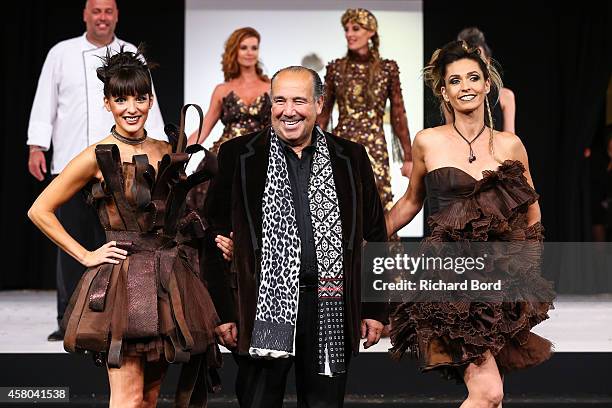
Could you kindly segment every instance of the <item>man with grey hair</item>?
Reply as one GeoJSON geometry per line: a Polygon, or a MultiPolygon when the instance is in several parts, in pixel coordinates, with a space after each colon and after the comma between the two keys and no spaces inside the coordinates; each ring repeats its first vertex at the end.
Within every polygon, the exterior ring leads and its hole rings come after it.
{"type": "MultiPolygon", "coordinates": [[[[126,51],[136,51],[136,47],[115,37],[115,28],[118,21],[118,9],[114,0],[88,0],[82,12],[87,31],[81,36],[62,41],[51,48],[42,68],[30,116],[27,143],[29,150],[28,168],[33,177],[40,181],[44,181],[47,170],[47,164],[44,152],[53,146],[53,152],[50,169],[52,177],[60,173],[69,161],[88,146],[97,142],[109,135],[111,127],[114,123],[113,115],[104,108],[103,83],[96,77],[96,68],[102,65],[101,57],[105,56],[108,48],[117,53],[122,45],[126,51]]],[[[78,194],[57,210],[57,217],[70,235],[89,249],[96,249],[105,242],[104,232],[93,209],[86,204],[83,194],[78,194]]],[[[62,320],[68,301],[86,268],[58,248],[56,271],[58,322],[62,320]]],[[[150,137],[166,140],[161,112],[156,97],[147,122],[150,137]]],[[[48,341],[63,340],[63,330],[60,328],[49,335],[48,341]]]]}
{"type": "Polygon", "coordinates": [[[350,358],[359,351],[359,339],[364,338],[366,348],[378,342],[383,326],[388,320],[385,305],[361,302],[361,249],[363,241],[387,241],[383,211],[368,156],[362,146],[322,131],[315,123],[323,105],[323,86],[317,73],[307,68],[294,66],[280,70],[271,78],[272,128],[228,141],[221,146],[218,156],[219,173],[210,186],[205,211],[214,235],[226,235],[233,231],[234,252],[231,266],[224,262],[221,252],[206,265],[205,274],[221,323],[217,328],[218,341],[233,351],[238,367],[236,390],[241,407],[282,407],[287,375],[295,361],[298,406],[342,407],[350,358]]]}

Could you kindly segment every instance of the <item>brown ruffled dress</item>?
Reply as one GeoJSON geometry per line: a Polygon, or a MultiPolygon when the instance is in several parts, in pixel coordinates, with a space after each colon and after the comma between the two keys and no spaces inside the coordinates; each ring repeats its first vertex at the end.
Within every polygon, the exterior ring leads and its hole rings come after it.
{"type": "Polygon", "coordinates": [[[198,253],[196,239],[204,235],[205,223],[195,212],[185,213],[185,197],[190,188],[213,176],[206,170],[187,177],[183,170],[189,156],[186,152],[165,155],[159,164],[157,172],[149,163],[146,155],[134,155],[132,163],[122,163],[117,145],[96,145],[95,154],[104,180],[91,185],[92,203],[96,208],[106,232],[107,241],[117,241],[117,246],[129,252],[127,258],[118,264],[104,264],[88,269],[78,284],[65,314],[63,325],[66,331],[64,345],[67,352],[88,351],[104,356],[109,367],[120,367],[124,356],[143,356],[148,361],[158,361],[161,357],[172,363],[185,363],[177,395],[177,406],[186,406],[190,399],[200,399],[198,406],[205,406],[206,389],[219,384],[214,369],[221,366],[221,355],[215,341],[214,330],[219,321],[207,288],[199,276],[198,253]]]}
{"type": "MultiPolygon", "coordinates": [[[[418,358],[423,371],[438,369],[447,377],[462,381],[463,372],[469,363],[483,363],[485,352],[490,351],[495,358],[501,373],[536,365],[548,359],[552,353],[552,344],[547,340],[531,332],[531,328],[548,318],[554,296],[552,285],[539,274],[538,251],[527,251],[511,256],[502,272],[508,281],[529,283],[521,285],[521,290],[531,291],[520,299],[546,299],[542,301],[518,301],[429,302],[425,299],[407,301],[397,307],[391,317],[391,353],[397,359],[407,352],[418,358]]],[[[432,233],[423,242],[492,242],[533,241],[536,245],[543,240],[543,226],[539,223],[527,226],[527,208],[538,199],[538,195],[528,183],[524,175],[525,168],[520,161],[506,160],[497,169],[484,171],[480,181],[456,167],[444,167],[428,172],[425,181],[431,216],[427,219],[432,233]]],[[[506,293],[508,300],[513,294],[506,293]]]]}

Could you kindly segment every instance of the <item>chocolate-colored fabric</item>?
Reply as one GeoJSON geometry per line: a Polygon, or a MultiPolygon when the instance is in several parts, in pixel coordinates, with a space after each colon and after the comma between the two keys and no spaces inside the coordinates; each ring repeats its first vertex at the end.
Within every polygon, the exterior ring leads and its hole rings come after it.
{"type": "Polygon", "coordinates": [[[91,201],[97,210],[106,233],[107,241],[116,241],[118,247],[128,251],[127,259],[117,264],[104,264],[87,270],[72,298],[63,320],[66,333],[64,345],[66,350],[72,352],[85,350],[105,354],[108,367],[120,367],[124,355],[145,357],[147,361],[156,361],[163,357],[169,362],[185,363],[195,358],[183,375],[177,394],[178,406],[204,406],[206,402],[206,389],[219,382],[208,371],[220,366],[220,355],[215,339],[214,330],[219,320],[206,286],[199,276],[197,238],[202,237],[207,226],[198,214],[185,213],[185,197],[190,188],[212,176],[213,166],[187,177],[182,169],[189,157],[186,153],[174,153],[164,156],[159,164],[157,176],[146,155],[134,156],[131,163],[121,163],[117,145],[97,145],[95,154],[104,180],[91,186],[91,201]]]}
{"type": "MultiPolygon", "coordinates": [[[[238,353],[248,354],[255,316],[258,275],[261,261],[262,204],[268,161],[270,128],[260,132],[233,139],[224,143],[220,148],[218,158],[219,171],[211,183],[205,207],[206,216],[211,225],[208,245],[213,246],[216,233],[227,236],[232,230],[234,234],[234,256],[231,265],[223,262],[218,251],[208,259],[206,268],[208,287],[222,322],[238,322],[238,353]]],[[[347,335],[351,340],[352,352],[357,353],[359,349],[359,325],[362,318],[370,318],[386,323],[388,319],[386,304],[361,303],[361,250],[363,241],[382,242],[387,240],[383,211],[370,163],[365,150],[361,145],[325,133],[330,154],[339,203],[343,234],[345,306],[347,335]]]]}
{"type": "MultiPolygon", "coordinates": [[[[253,102],[247,104],[242,100],[231,90],[222,100],[222,110],[220,120],[225,125],[221,137],[214,142],[210,150],[216,155],[222,143],[235,137],[243,136],[251,133],[260,131],[264,128],[270,126],[271,106],[271,101],[268,93],[264,93],[256,98],[253,102]]],[[[198,211],[202,211],[204,207],[204,203],[209,183],[207,182],[197,186],[189,192],[187,199],[187,204],[190,209],[194,209],[198,211]]],[[[205,165],[205,159],[198,165],[197,170],[202,169],[205,165]]]]}
{"type": "MultiPolygon", "coordinates": [[[[421,299],[403,303],[392,313],[391,326],[392,353],[397,358],[408,351],[419,359],[422,370],[440,369],[448,377],[462,381],[462,374],[469,363],[481,364],[488,350],[496,359],[498,367],[502,373],[539,364],[551,356],[552,346],[550,342],[531,332],[531,328],[548,318],[547,312],[552,306],[550,299],[554,298],[553,286],[539,274],[540,243],[543,239],[543,228],[540,222],[527,226],[527,208],[538,200],[538,195],[528,183],[523,173],[525,169],[520,161],[506,160],[497,169],[484,171],[480,181],[456,167],[443,167],[429,172],[425,179],[431,214],[428,221],[432,233],[424,242],[442,242],[465,241],[488,242],[534,241],[534,245],[522,245],[520,253],[512,255],[502,271],[505,283],[500,299],[514,299],[519,297],[512,291],[521,291],[522,296],[544,301],[519,301],[513,302],[491,301],[473,301],[441,302],[427,299],[424,292],[421,299]]],[[[436,279],[436,271],[426,278],[436,279]]]]}

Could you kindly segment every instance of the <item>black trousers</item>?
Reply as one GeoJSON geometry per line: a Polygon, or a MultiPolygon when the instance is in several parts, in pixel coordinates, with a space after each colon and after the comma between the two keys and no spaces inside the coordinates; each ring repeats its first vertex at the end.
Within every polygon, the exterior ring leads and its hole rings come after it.
{"type": "MultiPolygon", "coordinates": [[[[86,201],[85,194],[79,191],[72,198],[56,210],[56,215],[62,225],[73,238],[88,250],[94,250],[105,243],[105,234],[95,210],[86,201]]],[[[58,248],[56,267],[56,274],[58,323],[60,323],[71,296],[75,289],[86,268],[71,256],[58,248]]]]}
{"type": "MultiPolygon", "coordinates": [[[[238,366],[238,372],[236,382],[236,393],[241,408],[273,408],[282,407],[288,373],[295,362],[296,385],[298,408],[334,408],[343,406],[347,377],[347,373],[334,377],[330,377],[317,374],[318,370],[317,357],[317,295],[315,290],[300,292],[295,345],[295,357],[274,359],[256,359],[249,356],[233,354],[238,366]]],[[[348,371],[350,356],[350,347],[345,347],[345,359],[348,371]]]]}

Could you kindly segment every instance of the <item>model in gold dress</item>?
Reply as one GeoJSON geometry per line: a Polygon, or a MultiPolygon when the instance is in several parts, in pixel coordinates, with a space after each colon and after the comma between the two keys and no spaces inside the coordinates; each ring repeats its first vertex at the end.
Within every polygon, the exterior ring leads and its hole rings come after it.
{"type": "Polygon", "coordinates": [[[335,101],[338,105],[339,113],[338,122],[333,131],[336,135],[364,145],[369,155],[376,179],[377,186],[385,211],[389,210],[393,203],[389,159],[383,126],[383,120],[387,99],[391,104],[391,123],[393,131],[403,151],[402,175],[409,177],[412,166],[412,160],[410,139],[406,113],[402,96],[398,65],[395,61],[381,58],[378,51],[379,43],[377,20],[372,13],[364,9],[348,9],[342,16],[341,21],[344,28],[348,49],[347,56],[330,62],[327,66],[325,79],[326,99],[323,111],[318,119],[319,125],[326,130],[328,126],[335,101]]]}

